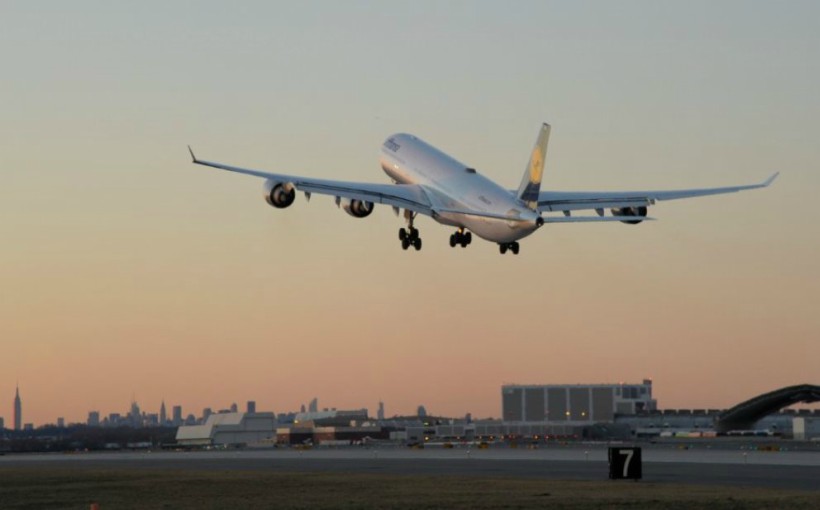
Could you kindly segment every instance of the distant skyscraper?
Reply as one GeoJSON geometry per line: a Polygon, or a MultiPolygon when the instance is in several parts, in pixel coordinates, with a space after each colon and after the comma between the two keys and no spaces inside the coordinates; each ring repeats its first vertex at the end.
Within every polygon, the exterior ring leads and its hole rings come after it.
{"type": "Polygon", "coordinates": [[[208,407],[203,409],[202,416],[202,420],[203,422],[207,421],[209,417],[213,413],[212,408],[208,407]]]}
{"type": "Polygon", "coordinates": [[[377,418],[379,420],[384,420],[385,418],[384,404],[381,400],[378,405],[377,418]]]}
{"type": "Polygon", "coordinates": [[[423,418],[427,416],[427,412],[425,406],[421,405],[419,405],[417,409],[417,415],[419,418],[423,418]]]}
{"type": "Polygon", "coordinates": [[[319,412],[318,411],[318,398],[313,398],[310,402],[308,408],[308,412],[313,413],[319,412]]]}
{"type": "Polygon", "coordinates": [[[2,431],[5,427],[4,418],[2,417],[0,417],[0,431],[2,431]]]}
{"type": "Polygon", "coordinates": [[[87,425],[90,427],[99,427],[100,425],[100,413],[97,411],[90,411],[88,415],[87,425]]]}
{"type": "Polygon", "coordinates": [[[16,389],[16,393],[14,401],[14,430],[18,431],[22,430],[22,408],[21,401],[19,393],[19,384],[16,389]]]}
{"type": "Polygon", "coordinates": [[[247,413],[256,413],[256,402],[254,401],[248,401],[247,403],[247,407],[246,409],[247,413]]]}
{"type": "Polygon", "coordinates": [[[142,426],[142,418],[140,409],[136,401],[132,399],[131,408],[129,414],[129,419],[131,426],[136,428],[142,426]]]}
{"type": "Polygon", "coordinates": [[[230,407],[230,412],[234,413],[238,412],[238,406],[236,403],[232,403],[232,404],[230,407]]]}
{"type": "Polygon", "coordinates": [[[164,426],[166,424],[167,418],[165,403],[163,398],[161,405],[159,416],[159,422],[160,426],[164,426]]]}
{"type": "Polygon", "coordinates": [[[304,404],[302,404],[300,410],[301,413],[305,413],[306,412],[306,408],[304,404]]]}
{"type": "Polygon", "coordinates": [[[63,417],[58,417],[57,420],[57,427],[60,428],[64,428],[65,426],[65,422],[63,417]]]}
{"type": "Polygon", "coordinates": [[[182,415],[182,407],[178,405],[177,406],[173,406],[172,411],[173,415],[172,422],[173,426],[178,426],[182,425],[183,420],[182,415]]]}

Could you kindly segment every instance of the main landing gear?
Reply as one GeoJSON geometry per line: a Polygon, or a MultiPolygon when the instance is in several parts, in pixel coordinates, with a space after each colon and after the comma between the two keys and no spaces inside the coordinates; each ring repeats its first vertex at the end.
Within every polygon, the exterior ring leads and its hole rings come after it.
{"type": "Polygon", "coordinates": [[[458,245],[465,247],[471,244],[472,238],[472,234],[469,232],[465,232],[464,229],[460,229],[450,236],[450,246],[455,247],[458,245]]]}
{"type": "Polygon", "coordinates": [[[407,250],[411,245],[418,251],[422,248],[422,241],[419,235],[419,231],[412,225],[416,214],[411,211],[405,209],[404,216],[408,225],[408,229],[402,228],[399,229],[399,237],[401,244],[403,250],[407,250]]]}
{"type": "Polygon", "coordinates": [[[407,250],[410,246],[414,247],[416,251],[420,250],[422,246],[422,241],[419,235],[419,231],[411,226],[409,229],[401,228],[399,230],[399,238],[401,241],[402,249],[407,250]]]}
{"type": "Polygon", "coordinates": [[[501,254],[505,254],[509,250],[516,255],[519,253],[519,242],[512,242],[510,243],[499,243],[499,249],[501,254]]]}

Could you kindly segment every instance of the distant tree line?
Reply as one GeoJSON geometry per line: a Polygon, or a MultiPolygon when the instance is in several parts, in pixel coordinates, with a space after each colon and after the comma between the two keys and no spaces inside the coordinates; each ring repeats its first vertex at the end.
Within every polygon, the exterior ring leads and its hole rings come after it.
{"type": "Polygon", "coordinates": [[[46,427],[25,431],[3,431],[0,437],[0,452],[61,452],[107,450],[135,448],[161,447],[175,442],[176,427],[164,427],[134,428],[125,426],[112,428],[90,427],[82,424],[63,428],[46,427]]]}

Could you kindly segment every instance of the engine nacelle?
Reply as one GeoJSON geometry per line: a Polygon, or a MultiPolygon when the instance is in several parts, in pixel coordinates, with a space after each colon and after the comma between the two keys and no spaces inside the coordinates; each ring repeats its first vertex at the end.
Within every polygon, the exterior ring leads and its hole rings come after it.
{"type": "Polygon", "coordinates": [[[295,187],[290,183],[283,183],[272,181],[267,181],[265,187],[265,199],[271,206],[282,209],[291,206],[295,199],[295,187]]]}
{"type": "MultiPolygon", "coordinates": [[[[635,216],[645,217],[647,214],[647,206],[640,206],[638,207],[631,207],[615,208],[611,209],[612,215],[618,217],[637,217],[635,216]]],[[[621,222],[625,224],[632,224],[632,225],[641,223],[644,220],[638,219],[640,220],[622,220],[621,222]]]]}
{"type": "Polygon", "coordinates": [[[373,212],[374,206],[373,202],[358,200],[342,199],[340,205],[341,208],[351,216],[358,218],[363,218],[368,216],[373,212]]]}

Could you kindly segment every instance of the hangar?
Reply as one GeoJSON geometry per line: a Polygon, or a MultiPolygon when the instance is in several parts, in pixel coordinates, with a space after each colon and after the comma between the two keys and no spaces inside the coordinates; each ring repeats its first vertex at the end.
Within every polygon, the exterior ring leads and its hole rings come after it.
{"type": "Polygon", "coordinates": [[[623,414],[633,415],[653,411],[657,408],[657,402],[652,396],[652,380],[646,379],[640,384],[591,384],[569,385],[502,385],[502,418],[505,423],[521,425],[535,424],[539,425],[573,427],[589,425],[596,423],[612,423],[616,415],[623,414]]]}
{"type": "Polygon", "coordinates": [[[210,415],[205,423],[201,425],[180,426],[177,431],[176,440],[178,444],[185,446],[238,445],[244,445],[261,442],[275,438],[275,418],[273,413],[238,413],[220,413],[210,415]]]}

